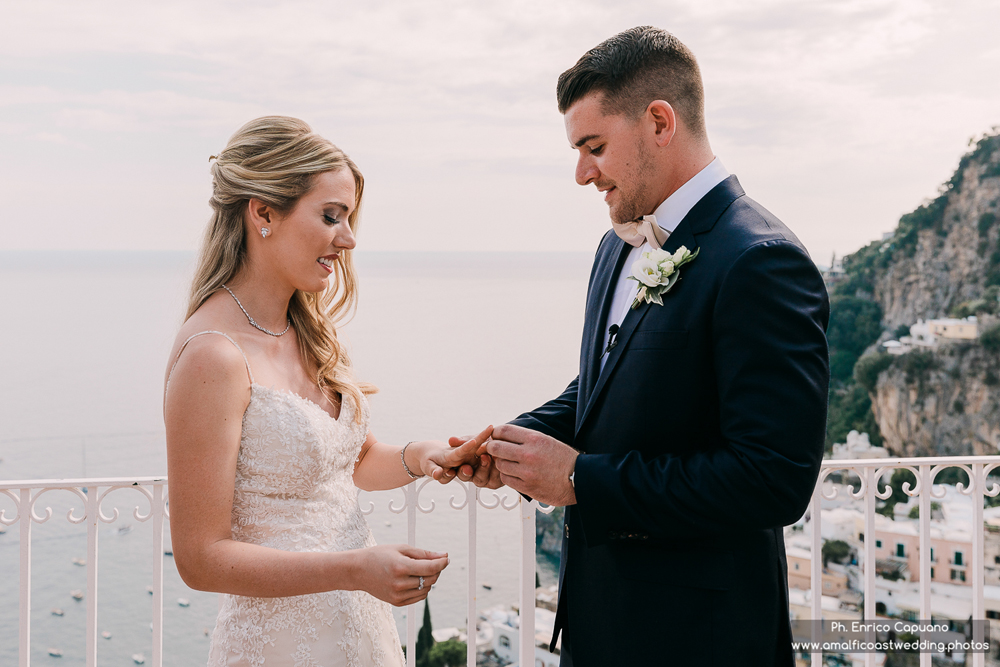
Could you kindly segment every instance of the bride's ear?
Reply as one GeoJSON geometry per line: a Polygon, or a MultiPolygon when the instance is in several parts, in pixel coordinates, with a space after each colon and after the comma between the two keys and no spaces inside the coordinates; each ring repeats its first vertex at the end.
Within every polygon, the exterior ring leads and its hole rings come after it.
{"type": "Polygon", "coordinates": [[[261,235],[261,229],[268,229],[265,235],[272,232],[271,226],[272,222],[275,218],[275,210],[267,204],[256,198],[252,198],[248,201],[247,208],[247,220],[253,236],[261,235]]]}

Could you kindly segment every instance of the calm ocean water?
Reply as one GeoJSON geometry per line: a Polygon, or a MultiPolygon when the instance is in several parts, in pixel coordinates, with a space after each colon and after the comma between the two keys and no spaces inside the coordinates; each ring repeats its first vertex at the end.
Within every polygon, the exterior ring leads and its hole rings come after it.
{"type": "MultiPolygon", "coordinates": [[[[1,480],[164,475],[166,471],[161,407],[163,370],[182,314],[194,258],[186,253],[2,253],[0,257],[0,470],[1,480]]],[[[394,443],[477,431],[488,423],[500,423],[558,394],[576,373],[586,283],[592,256],[584,253],[358,253],[361,295],[357,316],[344,328],[358,375],[382,389],[372,400],[372,431],[382,440],[394,443]]],[[[53,519],[32,528],[32,663],[84,665],[85,609],[68,592],[86,588],[86,570],[71,561],[86,554],[86,528],[66,521],[66,511],[81,504],[66,492],[51,492],[39,500],[38,508],[53,507],[53,519]],[[49,657],[48,647],[61,648],[63,658],[49,657]],[[65,610],[62,618],[51,614],[53,607],[65,610]]],[[[147,508],[138,493],[122,490],[108,497],[103,508],[120,507],[122,518],[103,527],[99,545],[99,629],[112,632],[111,640],[98,640],[101,665],[128,665],[132,653],[151,651],[151,600],[145,589],[152,577],[150,527],[133,519],[133,507],[147,508]],[[126,525],[133,529],[121,535],[116,528],[126,525]]],[[[460,488],[433,485],[420,496],[425,506],[434,500],[436,511],[418,515],[417,546],[449,551],[453,562],[429,597],[435,628],[466,625],[467,518],[448,506],[451,496],[465,497],[460,488]]],[[[205,663],[218,603],[217,595],[190,591],[178,577],[171,558],[165,557],[165,665],[189,665],[205,663]],[[179,596],[190,599],[189,608],[176,605],[179,596]]],[[[478,608],[517,601],[519,538],[516,510],[479,510],[477,579],[493,589],[478,588],[478,608]]],[[[17,664],[19,544],[16,524],[0,537],[0,665],[17,664]]],[[[402,499],[401,491],[362,495],[362,504],[375,503],[369,521],[379,543],[406,542],[405,516],[390,512],[389,501],[402,499]]],[[[541,582],[554,583],[552,563],[541,562],[541,582]]],[[[12,515],[13,504],[0,495],[0,507],[12,515]]],[[[400,633],[405,637],[404,613],[396,610],[400,633]]]]}

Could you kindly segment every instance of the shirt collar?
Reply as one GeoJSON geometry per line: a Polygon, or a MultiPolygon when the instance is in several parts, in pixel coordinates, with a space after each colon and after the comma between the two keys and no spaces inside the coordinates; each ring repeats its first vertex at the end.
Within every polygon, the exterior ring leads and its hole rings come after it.
{"type": "Polygon", "coordinates": [[[687,214],[706,194],[730,175],[717,156],[713,161],[685,183],[673,193],[655,210],[654,214],[658,225],[668,232],[673,232],[687,214]]]}

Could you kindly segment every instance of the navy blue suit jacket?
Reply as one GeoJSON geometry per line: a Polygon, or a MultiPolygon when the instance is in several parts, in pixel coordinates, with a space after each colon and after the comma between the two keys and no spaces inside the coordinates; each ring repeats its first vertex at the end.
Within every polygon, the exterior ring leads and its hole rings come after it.
{"type": "Polygon", "coordinates": [[[780,221],[745,194],[735,176],[730,176],[698,202],[671,235],[663,249],[701,249],[660,305],[646,304],[628,312],[602,371],[600,361],[613,285],[631,248],[609,231],[598,248],[589,284],[579,373],[562,395],[512,422],[547,434],[580,450],[575,470],[576,504],[566,509],[556,633],[562,632],[576,667],[619,665],[792,665],[787,600],[787,579],[782,528],[802,517],[812,494],[823,452],[829,379],[826,331],[830,307],[823,280],[801,243],[780,221]]]}

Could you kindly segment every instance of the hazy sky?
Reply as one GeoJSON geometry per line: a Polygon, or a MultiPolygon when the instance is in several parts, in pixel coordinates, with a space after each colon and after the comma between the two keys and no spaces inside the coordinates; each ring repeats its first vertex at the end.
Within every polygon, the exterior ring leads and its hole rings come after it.
{"type": "Polygon", "coordinates": [[[297,2],[174,0],[168,3],[33,0],[0,5],[0,192],[4,206],[0,249],[196,249],[208,217],[209,159],[241,124],[256,116],[277,113],[299,116],[351,155],[367,176],[360,248],[384,250],[593,250],[609,223],[605,205],[593,186],[581,189],[573,180],[574,161],[554,99],[555,78],[589,48],[628,26],[651,24],[673,31],[699,58],[706,84],[708,128],[714,150],[751,195],[788,223],[821,264],[880,236],[948,179],[971,138],[1000,123],[1000,3],[995,0],[807,0],[665,1],[511,0],[503,3],[432,1],[297,2]]]}

